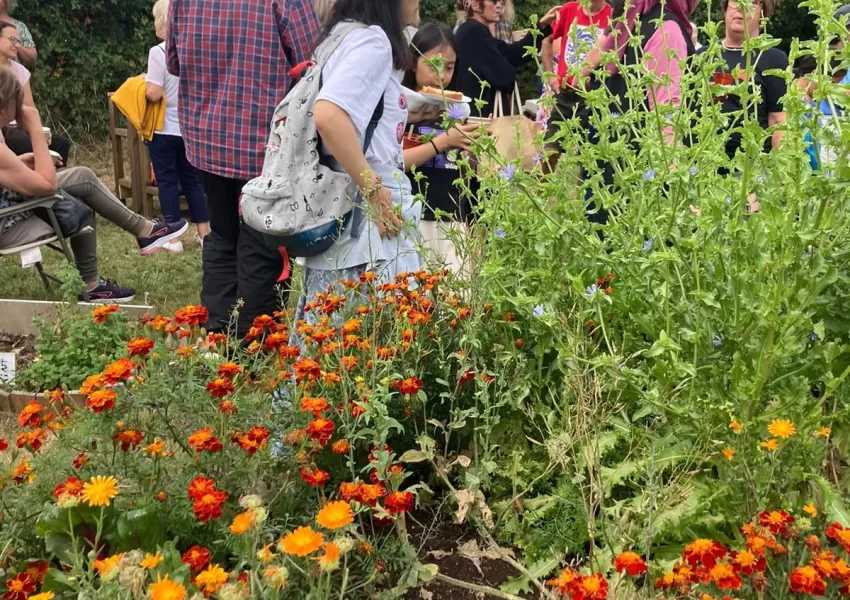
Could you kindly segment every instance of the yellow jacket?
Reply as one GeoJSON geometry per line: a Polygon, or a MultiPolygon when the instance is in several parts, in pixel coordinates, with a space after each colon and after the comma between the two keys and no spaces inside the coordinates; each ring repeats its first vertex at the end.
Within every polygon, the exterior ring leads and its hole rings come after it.
{"type": "Polygon", "coordinates": [[[155,131],[163,129],[165,120],[166,105],[164,96],[158,103],[149,102],[146,97],[146,84],[144,74],[130,78],[111,96],[111,100],[127,119],[129,124],[134,127],[145,141],[150,141],[155,131]]]}

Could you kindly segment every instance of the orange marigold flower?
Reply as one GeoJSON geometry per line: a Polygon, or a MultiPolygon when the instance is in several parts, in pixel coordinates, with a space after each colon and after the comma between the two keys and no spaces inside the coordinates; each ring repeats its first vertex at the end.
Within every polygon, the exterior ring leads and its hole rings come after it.
{"type": "Polygon", "coordinates": [[[826,583],[814,567],[806,565],[796,569],[789,575],[789,587],[793,592],[811,594],[811,595],[822,596],[826,590],[826,583]]]}
{"type": "Polygon", "coordinates": [[[204,595],[208,597],[218,592],[229,579],[228,573],[218,565],[210,565],[207,569],[197,574],[194,582],[198,588],[204,595]]]}
{"type": "Polygon", "coordinates": [[[793,516],[786,511],[762,511],[758,517],[759,523],[762,527],[766,528],[775,535],[786,535],[788,530],[788,526],[796,521],[793,516]]]}
{"type": "Polygon", "coordinates": [[[350,504],[345,501],[334,501],[326,504],[317,514],[316,521],[320,526],[326,529],[333,530],[347,526],[353,522],[354,516],[350,504]]]}
{"type": "Polygon", "coordinates": [[[770,452],[775,452],[778,448],[778,440],[774,438],[769,439],[761,442],[759,446],[770,452]]]}
{"type": "Polygon", "coordinates": [[[301,401],[300,408],[301,412],[311,412],[317,417],[324,411],[329,409],[330,405],[327,398],[322,397],[318,398],[312,397],[304,397],[301,401]]]}
{"type": "Polygon", "coordinates": [[[350,443],[346,440],[338,440],[332,444],[332,452],[335,454],[348,454],[350,447],[350,443]]]}
{"type": "Polygon", "coordinates": [[[731,589],[735,590],[740,589],[742,582],[741,578],[729,564],[722,563],[718,563],[710,569],[708,576],[710,580],[716,584],[718,588],[722,590],[731,589]]]}
{"type": "MultiPolygon", "coordinates": [[[[817,556],[812,558],[811,564],[818,572],[821,576],[828,580],[834,578],[836,574],[834,566],[832,561],[832,557],[823,557],[817,556]]],[[[827,552],[826,555],[830,555],[832,554],[827,552]]]]}
{"type": "Polygon", "coordinates": [[[72,476],[56,486],[53,493],[53,497],[57,499],[62,496],[71,496],[78,497],[82,494],[84,483],[83,481],[73,476],[72,476]]]}
{"type": "Polygon", "coordinates": [[[390,515],[394,515],[400,513],[408,512],[413,509],[414,499],[414,495],[410,492],[405,492],[397,491],[388,495],[384,501],[384,507],[390,515]]]}
{"type": "Polygon", "coordinates": [[[850,553],[850,529],[845,529],[838,523],[833,523],[827,528],[826,533],[827,537],[831,538],[842,545],[847,552],[850,553]]]}
{"type": "Polygon", "coordinates": [[[341,364],[343,368],[347,371],[351,371],[353,369],[357,366],[359,362],[357,357],[353,356],[344,356],[341,360],[341,364]]]}
{"type": "Polygon", "coordinates": [[[141,431],[130,429],[124,429],[118,431],[112,436],[112,440],[120,444],[121,451],[126,452],[135,448],[142,443],[144,437],[141,431]]]}
{"type": "Polygon", "coordinates": [[[202,571],[211,561],[212,557],[210,552],[208,549],[195,545],[197,546],[193,546],[182,555],[182,562],[189,566],[192,571],[202,571]]]}
{"type": "Polygon", "coordinates": [[[186,345],[188,346],[182,346],[175,351],[175,355],[176,355],[182,358],[190,358],[194,354],[195,350],[194,346],[186,345]]]}
{"type": "Polygon", "coordinates": [[[237,375],[241,372],[240,366],[233,362],[226,362],[219,366],[217,373],[219,377],[231,379],[237,375]]]}
{"type": "Polygon", "coordinates": [[[293,555],[299,557],[305,557],[317,551],[324,544],[324,538],[322,534],[314,531],[309,526],[305,527],[302,526],[285,536],[282,540],[280,545],[283,552],[289,555],[293,555]]]}
{"type": "Polygon", "coordinates": [[[619,574],[625,571],[632,576],[636,576],[647,572],[647,565],[641,556],[634,552],[627,551],[620,554],[614,561],[614,567],[619,574]]]}
{"type": "Polygon", "coordinates": [[[358,319],[350,319],[346,321],[342,328],[343,335],[348,335],[359,331],[362,325],[362,321],[358,319]]]}
{"type": "Polygon", "coordinates": [[[97,307],[93,310],[92,317],[94,322],[98,324],[102,324],[108,316],[117,312],[120,310],[119,306],[115,304],[110,304],[108,305],[102,305],[97,307]]]}
{"type": "Polygon", "coordinates": [[[744,550],[740,552],[732,553],[731,558],[732,566],[739,572],[749,576],[754,572],[763,572],[766,568],[766,559],[762,556],[758,556],[750,550],[744,550]]]}
{"type": "Polygon", "coordinates": [[[166,443],[158,438],[154,438],[153,442],[142,449],[143,453],[147,454],[151,456],[165,456],[166,452],[166,443]]]}
{"type": "Polygon", "coordinates": [[[238,410],[234,403],[229,400],[225,400],[219,404],[218,409],[220,413],[227,414],[237,414],[238,410]]]}
{"type": "Polygon", "coordinates": [[[810,552],[818,552],[820,549],[820,540],[817,535],[810,535],[806,537],[805,542],[806,546],[810,552]]]}
{"type": "Polygon", "coordinates": [[[154,342],[149,339],[140,337],[130,340],[127,344],[127,349],[130,356],[147,356],[154,347],[154,342]]]}
{"type": "Polygon", "coordinates": [[[116,384],[126,380],[133,376],[134,371],[137,365],[127,357],[123,357],[107,365],[102,374],[103,379],[106,384],[116,384]]]}
{"type": "Polygon", "coordinates": [[[747,535],[746,542],[748,548],[757,556],[764,557],[767,549],[771,543],[763,535],[747,535]]]}
{"type": "Polygon", "coordinates": [[[206,338],[206,343],[210,346],[214,346],[225,345],[227,340],[227,335],[220,333],[209,333],[206,338]]]}
{"type": "Polygon", "coordinates": [[[91,392],[87,398],[86,405],[92,412],[99,413],[114,408],[117,397],[117,393],[111,389],[102,389],[91,392]]]}
{"type": "Polygon", "coordinates": [[[590,576],[582,576],[575,585],[571,594],[573,600],[607,600],[608,594],[608,583],[600,572],[590,576]]]}
{"type": "Polygon", "coordinates": [[[88,456],[84,453],[79,453],[75,458],[72,464],[73,468],[78,470],[82,468],[88,461],[88,456]]]}
{"type": "Polygon", "coordinates": [[[46,438],[46,434],[41,427],[29,432],[24,432],[18,435],[16,442],[16,447],[21,448],[29,447],[33,452],[37,452],[42,446],[46,438]]]}
{"type": "Polygon", "coordinates": [[[17,418],[18,424],[22,427],[38,427],[41,425],[42,421],[41,413],[47,409],[34,400],[33,400],[21,410],[17,418]]]}
{"type": "Polygon", "coordinates": [[[309,437],[323,446],[327,444],[331,437],[335,428],[335,424],[328,419],[322,418],[320,417],[313,420],[308,426],[306,432],[309,437]]]}
{"type": "Polygon", "coordinates": [[[208,311],[204,306],[189,305],[179,310],[175,314],[175,322],[181,325],[188,325],[192,327],[198,326],[207,322],[209,317],[208,311]]]}
{"type": "Polygon", "coordinates": [[[740,423],[733,419],[729,426],[732,431],[737,434],[741,433],[743,429],[743,427],[740,423]]]}
{"type": "Polygon", "coordinates": [[[812,518],[816,518],[818,515],[818,510],[812,502],[803,506],[802,510],[812,518]]]}
{"type": "Polygon", "coordinates": [[[826,426],[822,426],[824,427],[819,428],[817,432],[815,432],[815,436],[824,438],[825,439],[830,437],[831,433],[831,428],[826,426]]]}
{"type": "Polygon", "coordinates": [[[30,483],[34,481],[35,477],[30,464],[26,459],[21,459],[19,463],[12,470],[13,479],[14,483],[19,484],[26,482],[30,483]]]}
{"type": "Polygon", "coordinates": [[[256,512],[253,510],[249,510],[235,516],[231,524],[230,529],[231,533],[238,535],[242,534],[250,530],[256,521],[256,512]]]}
{"type": "Polygon", "coordinates": [[[727,552],[726,548],[719,541],[704,539],[698,539],[686,546],[683,553],[683,557],[691,567],[702,566],[711,569],[715,565],[717,561],[725,556],[727,552]]]}
{"type": "Polygon", "coordinates": [[[398,380],[391,382],[390,386],[398,389],[401,394],[406,395],[416,395],[421,390],[424,385],[422,381],[414,377],[412,377],[402,380],[398,380]]]}
{"type": "Polygon", "coordinates": [[[782,439],[786,439],[791,437],[796,434],[796,429],[794,425],[790,420],[782,419],[775,419],[768,425],[767,429],[771,436],[782,439]]]}
{"type": "Polygon", "coordinates": [[[251,456],[253,456],[260,450],[266,448],[270,434],[269,428],[256,426],[250,429],[246,434],[238,431],[232,436],[232,441],[251,456]]]}
{"type": "Polygon", "coordinates": [[[101,374],[97,374],[87,377],[84,381],[79,390],[80,394],[87,396],[94,391],[103,387],[105,383],[101,374]]]}
{"type": "Polygon", "coordinates": [[[207,390],[213,397],[218,398],[224,397],[235,392],[234,386],[230,378],[224,377],[219,377],[209,382],[206,387],[207,390]]]}
{"type": "Polygon", "coordinates": [[[271,333],[265,338],[264,347],[267,351],[272,352],[277,351],[281,348],[287,345],[289,338],[288,334],[283,332],[278,332],[274,333],[271,333]]]}
{"type": "Polygon", "coordinates": [[[327,472],[320,470],[313,470],[307,467],[302,467],[300,471],[300,478],[311,487],[322,487],[330,480],[330,476],[327,472]]]}
{"type": "Polygon", "coordinates": [[[302,359],[297,361],[293,365],[293,369],[295,373],[296,379],[299,383],[306,379],[311,380],[321,378],[321,369],[319,363],[312,359],[302,359]]]}
{"type": "Polygon", "coordinates": [[[37,583],[28,573],[24,572],[18,574],[13,578],[6,580],[6,592],[2,595],[3,600],[25,600],[36,591],[37,583]]]}
{"type": "Polygon", "coordinates": [[[219,438],[215,437],[212,427],[204,427],[191,434],[188,439],[188,444],[199,453],[205,450],[211,453],[215,453],[222,450],[222,445],[219,438]]]}
{"type": "Polygon", "coordinates": [[[187,488],[187,493],[189,498],[194,501],[197,500],[207,493],[216,491],[216,485],[215,481],[209,478],[201,476],[197,476],[192,481],[187,488]]]}

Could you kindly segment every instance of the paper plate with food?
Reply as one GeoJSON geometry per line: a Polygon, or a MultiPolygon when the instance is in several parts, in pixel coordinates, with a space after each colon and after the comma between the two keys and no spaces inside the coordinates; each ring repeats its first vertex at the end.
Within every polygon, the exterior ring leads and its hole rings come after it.
{"type": "Polygon", "coordinates": [[[438,88],[427,86],[421,89],[418,95],[424,97],[432,102],[436,102],[442,104],[447,102],[456,103],[463,103],[467,104],[471,102],[470,98],[465,96],[460,92],[445,90],[438,88]]]}

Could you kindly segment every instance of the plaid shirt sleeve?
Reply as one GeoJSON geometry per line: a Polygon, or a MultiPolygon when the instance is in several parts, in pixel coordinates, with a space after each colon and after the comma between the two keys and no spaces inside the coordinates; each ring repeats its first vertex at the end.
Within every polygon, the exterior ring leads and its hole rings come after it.
{"type": "Polygon", "coordinates": [[[176,17],[176,11],[179,0],[170,0],[166,34],[166,66],[169,73],[174,76],[180,77],[180,68],[176,43],[176,32],[177,28],[176,17]]]}
{"type": "Polygon", "coordinates": [[[313,0],[288,0],[278,18],[278,28],[287,58],[291,66],[297,65],[311,57],[320,33],[320,24],[313,0]]]}

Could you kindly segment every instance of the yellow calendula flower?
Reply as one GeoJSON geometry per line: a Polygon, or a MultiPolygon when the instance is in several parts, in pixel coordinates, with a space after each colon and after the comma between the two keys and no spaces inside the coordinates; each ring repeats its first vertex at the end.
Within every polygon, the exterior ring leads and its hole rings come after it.
{"type": "Polygon", "coordinates": [[[802,510],[811,517],[813,518],[817,517],[818,513],[817,509],[814,504],[810,503],[805,505],[804,505],[802,510]]]}
{"type": "Polygon", "coordinates": [[[774,438],[769,439],[764,441],[759,444],[764,449],[771,452],[775,452],[778,448],[778,440],[774,438]]]}
{"type": "Polygon", "coordinates": [[[831,433],[831,428],[829,427],[824,426],[819,429],[814,435],[818,437],[821,437],[826,439],[830,437],[831,433]]]}
{"type": "Polygon", "coordinates": [[[155,554],[146,554],[144,559],[141,562],[139,566],[145,569],[154,569],[160,565],[164,559],[160,552],[155,554]]]}
{"type": "Polygon", "coordinates": [[[302,526],[285,536],[281,541],[280,548],[284,553],[300,557],[304,557],[315,552],[321,547],[324,542],[323,535],[312,530],[312,528],[302,526]]]}
{"type": "Polygon", "coordinates": [[[321,570],[326,571],[331,571],[336,569],[339,565],[341,552],[339,548],[334,542],[329,542],[324,545],[324,555],[311,559],[318,562],[321,570]]]}
{"type": "Polygon", "coordinates": [[[47,591],[49,592],[44,592],[30,596],[29,596],[28,600],[53,600],[55,597],[55,593],[47,591]]]}
{"type": "Polygon", "coordinates": [[[105,577],[111,573],[113,569],[117,569],[123,554],[118,554],[102,559],[96,560],[91,564],[98,572],[101,577],[105,577]]]}
{"type": "Polygon", "coordinates": [[[726,460],[731,462],[734,458],[735,454],[735,452],[732,448],[728,448],[728,447],[723,449],[721,453],[722,455],[726,460]]]}
{"type": "Polygon", "coordinates": [[[733,419],[729,426],[732,431],[737,434],[741,433],[743,429],[743,427],[740,423],[733,419]]]}
{"type": "Polygon", "coordinates": [[[164,579],[159,579],[154,583],[148,586],[148,590],[150,594],[151,600],[185,600],[187,593],[185,587],[179,583],[170,580],[167,575],[164,579]]]}
{"type": "Polygon", "coordinates": [[[768,425],[767,429],[771,436],[782,439],[786,439],[791,437],[796,434],[796,429],[794,425],[790,420],[782,419],[775,419],[768,425]]]}
{"type": "Polygon", "coordinates": [[[112,499],[116,497],[119,493],[117,480],[113,477],[96,476],[83,486],[82,499],[92,507],[103,506],[109,506],[112,499]]]}
{"type": "Polygon", "coordinates": [[[277,554],[273,552],[271,548],[273,545],[269,544],[260,549],[256,554],[257,560],[264,564],[270,562],[276,558],[277,554]]]}

